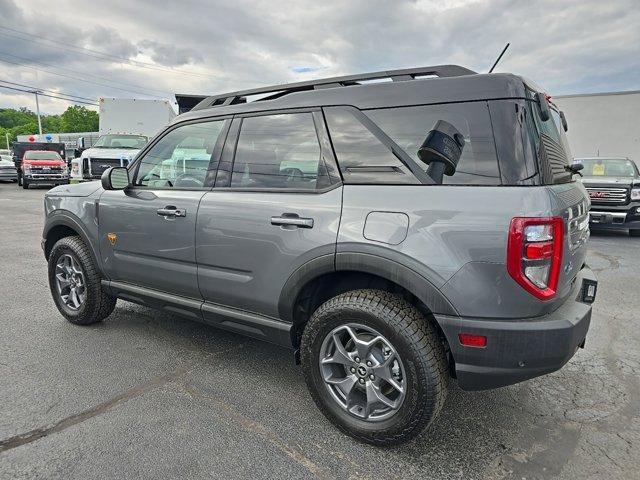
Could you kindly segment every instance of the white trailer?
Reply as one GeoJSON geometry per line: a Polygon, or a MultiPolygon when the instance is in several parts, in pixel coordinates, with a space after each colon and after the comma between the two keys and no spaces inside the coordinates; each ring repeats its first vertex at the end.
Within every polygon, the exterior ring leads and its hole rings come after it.
{"type": "Polygon", "coordinates": [[[111,134],[128,134],[143,135],[150,138],[154,136],[174,119],[176,114],[170,102],[165,100],[130,99],[112,98],[99,98],[99,131],[100,135],[111,134]]]}
{"type": "Polygon", "coordinates": [[[78,139],[78,149],[83,150],[79,158],[74,159],[71,163],[71,182],[99,179],[103,172],[108,168],[115,166],[127,166],[150,140],[175,118],[176,114],[170,102],[165,100],[121,99],[115,98],[99,98],[99,129],[100,137],[89,149],[82,138],[78,139]]]}
{"type": "Polygon", "coordinates": [[[567,135],[573,156],[577,158],[598,157],[628,157],[640,165],[640,91],[619,92],[554,96],[552,100],[565,114],[568,125],[567,135]]]}

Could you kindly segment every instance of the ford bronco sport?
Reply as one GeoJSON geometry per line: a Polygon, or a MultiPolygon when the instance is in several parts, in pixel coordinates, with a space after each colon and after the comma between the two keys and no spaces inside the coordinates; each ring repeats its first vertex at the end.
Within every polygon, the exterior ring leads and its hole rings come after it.
{"type": "Polygon", "coordinates": [[[293,348],[315,403],[338,428],[359,439],[382,446],[407,441],[432,422],[442,408],[451,378],[466,390],[490,389],[522,381],[560,369],[585,342],[597,285],[592,272],[585,264],[589,200],[582,183],[575,181],[565,138],[553,119],[560,115],[543,92],[531,82],[512,74],[478,74],[459,66],[439,66],[333,78],[190,99],[197,106],[180,116],[145,148],[130,166],[107,169],[101,181],[55,188],[46,194],[43,244],[53,299],[64,318],[82,326],[103,320],[113,311],[117,298],[157,308],[226,329],[293,348]]]}

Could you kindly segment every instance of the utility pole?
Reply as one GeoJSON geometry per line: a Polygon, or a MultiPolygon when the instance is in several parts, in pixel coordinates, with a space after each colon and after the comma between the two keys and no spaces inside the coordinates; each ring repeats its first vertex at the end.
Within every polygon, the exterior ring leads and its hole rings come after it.
{"type": "Polygon", "coordinates": [[[36,107],[38,123],[39,133],[39,134],[41,138],[43,133],[42,131],[42,127],[40,113],[39,107],[38,94],[39,92],[36,90],[32,91],[35,95],[36,107]]]}
{"type": "Polygon", "coordinates": [[[9,140],[9,136],[7,131],[5,134],[7,149],[8,150],[10,150],[9,140]]]}

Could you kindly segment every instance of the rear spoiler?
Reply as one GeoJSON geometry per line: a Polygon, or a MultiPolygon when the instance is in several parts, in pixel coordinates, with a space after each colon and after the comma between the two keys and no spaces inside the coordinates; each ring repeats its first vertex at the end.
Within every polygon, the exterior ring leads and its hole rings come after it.
{"type": "Polygon", "coordinates": [[[203,95],[181,94],[176,94],[175,96],[178,106],[178,114],[182,114],[187,112],[191,110],[199,103],[209,96],[203,95]]]}

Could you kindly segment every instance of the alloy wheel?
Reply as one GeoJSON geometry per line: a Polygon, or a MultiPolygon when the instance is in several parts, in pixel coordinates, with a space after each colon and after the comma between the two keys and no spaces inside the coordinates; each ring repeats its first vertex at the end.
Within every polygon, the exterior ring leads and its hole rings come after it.
{"type": "Polygon", "coordinates": [[[401,358],[394,347],[383,335],[371,328],[360,324],[351,323],[334,328],[325,338],[320,351],[319,365],[324,382],[332,397],[341,407],[359,419],[373,422],[387,419],[397,413],[404,400],[406,392],[406,377],[401,358]]]}
{"type": "Polygon", "coordinates": [[[58,259],[55,270],[56,287],[59,297],[64,304],[72,310],[78,310],[86,300],[86,280],[82,269],[76,258],[70,254],[63,254],[58,259]]]}

